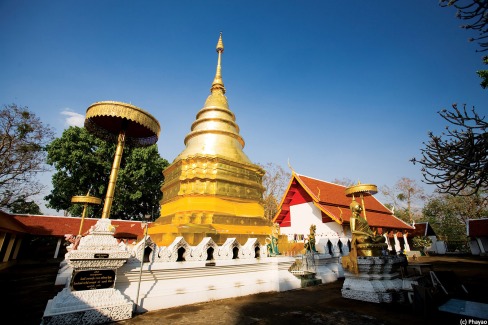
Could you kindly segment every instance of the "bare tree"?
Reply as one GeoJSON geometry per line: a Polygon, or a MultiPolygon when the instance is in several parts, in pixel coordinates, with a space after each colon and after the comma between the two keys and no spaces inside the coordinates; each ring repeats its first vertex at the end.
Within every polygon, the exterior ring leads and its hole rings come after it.
{"type": "MultiPolygon", "coordinates": [[[[476,51],[483,52],[488,51],[487,31],[488,33],[488,1],[484,0],[440,0],[440,7],[453,7],[457,9],[456,16],[465,23],[461,27],[467,30],[474,30],[478,35],[469,39],[469,41],[477,41],[481,49],[476,51]]],[[[488,70],[478,70],[477,73],[482,80],[481,87],[485,89],[488,87],[488,70]]],[[[488,65],[488,56],[483,56],[483,63],[488,65]]]]}
{"type": "Polygon", "coordinates": [[[49,126],[43,124],[37,116],[29,111],[27,107],[19,107],[14,104],[10,104],[3,107],[0,111],[0,208],[7,208],[14,202],[20,198],[24,200],[32,197],[40,193],[43,187],[34,177],[39,173],[47,170],[45,163],[46,153],[44,149],[46,144],[52,140],[54,132],[49,126]]]}
{"type": "Polygon", "coordinates": [[[474,108],[468,114],[465,104],[461,111],[454,103],[452,112],[445,109],[439,112],[444,120],[455,126],[454,130],[446,126],[446,131],[439,136],[429,133],[430,139],[428,143],[424,143],[425,147],[421,149],[422,157],[419,161],[415,157],[411,161],[422,165],[422,172],[426,183],[436,185],[440,193],[449,193],[455,195],[469,195],[487,190],[488,186],[488,135],[487,131],[488,123],[475,112],[474,108]]]}
{"type": "Polygon", "coordinates": [[[413,179],[403,177],[398,180],[393,188],[388,187],[386,185],[380,188],[382,194],[390,200],[387,204],[390,208],[394,210],[395,215],[405,221],[410,222],[421,217],[421,206],[426,197],[424,193],[424,189],[413,179]]]}
{"type": "Polygon", "coordinates": [[[355,184],[356,183],[352,180],[346,177],[344,177],[340,179],[336,178],[333,181],[332,179],[332,183],[342,185],[348,187],[349,187],[355,184]]]}
{"type": "Polygon", "coordinates": [[[285,191],[289,181],[291,177],[291,173],[290,173],[285,170],[280,166],[273,163],[268,163],[264,165],[258,164],[267,172],[263,177],[263,185],[265,189],[263,196],[265,214],[265,218],[271,220],[275,215],[277,211],[280,202],[285,191]]]}
{"type": "Polygon", "coordinates": [[[440,0],[440,6],[445,7],[449,7],[451,6],[457,9],[456,17],[466,22],[461,27],[468,30],[472,30],[478,32],[478,36],[468,39],[471,41],[478,41],[482,51],[488,50],[487,31],[488,16],[487,12],[488,8],[488,2],[485,0],[440,0]]]}

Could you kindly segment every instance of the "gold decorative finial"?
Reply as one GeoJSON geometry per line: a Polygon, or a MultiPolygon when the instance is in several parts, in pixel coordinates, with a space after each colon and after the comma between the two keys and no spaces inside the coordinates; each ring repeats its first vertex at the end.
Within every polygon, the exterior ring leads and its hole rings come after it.
{"type": "Polygon", "coordinates": [[[216,51],[218,52],[222,52],[224,51],[224,47],[222,39],[222,32],[220,32],[220,34],[218,42],[216,47],[216,51]]]}
{"type": "Polygon", "coordinates": [[[224,47],[222,39],[222,32],[220,32],[220,34],[218,42],[216,48],[216,50],[218,54],[218,60],[216,74],[214,80],[212,84],[211,91],[212,92],[215,90],[221,90],[225,94],[225,90],[222,78],[221,67],[221,60],[222,54],[224,50],[224,47]]]}
{"type": "Polygon", "coordinates": [[[294,171],[294,170],[290,163],[290,159],[288,157],[288,166],[293,173],[294,171]]]}

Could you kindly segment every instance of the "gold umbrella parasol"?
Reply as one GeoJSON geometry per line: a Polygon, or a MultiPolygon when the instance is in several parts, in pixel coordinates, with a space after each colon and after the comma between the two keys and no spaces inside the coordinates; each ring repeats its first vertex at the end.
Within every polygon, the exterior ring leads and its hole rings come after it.
{"type": "Polygon", "coordinates": [[[160,131],[160,126],[158,121],[151,115],[145,111],[133,105],[120,102],[110,101],[104,101],[92,104],[86,111],[85,128],[91,133],[100,138],[108,141],[117,143],[117,147],[111,172],[102,214],[102,218],[109,218],[111,208],[113,200],[114,191],[123,151],[125,145],[139,147],[148,146],[156,143],[158,139],[160,131]]]}
{"type": "Polygon", "coordinates": [[[89,195],[89,191],[86,196],[73,196],[71,200],[72,203],[83,203],[84,205],[81,222],[80,225],[78,236],[82,235],[81,234],[84,221],[84,219],[86,216],[86,212],[88,204],[91,204],[98,205],[101,203],[101,199],[89,195]]]}
{"type": "Polygon", "coordinates": [[[373,195],[377,193],[378,192],[377,187],[376,185],[370,184],[361,184],[358,180],[358,184],[351,186],[346,188],[345,192],[346,196],[351,197],[351,195],[354,201],[355,195],[359,195],[361,199],[361,203],[364,220],[365,218],[367,221],[366,215],[366,211],[364,201],[364,196],[373,195]]]}

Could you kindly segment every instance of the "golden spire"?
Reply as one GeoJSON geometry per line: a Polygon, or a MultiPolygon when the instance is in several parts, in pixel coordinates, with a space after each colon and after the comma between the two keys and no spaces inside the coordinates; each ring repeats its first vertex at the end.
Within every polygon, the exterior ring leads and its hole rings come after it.
{"type": "Polygon", "coordinates": [[[186,147],[164,171],[165,181],[162,187],[163,197],[161,201],[160,217],[149,231],[152,239],[164,246],[170,245],[176,236],[183,236],[190,245],[197,245],[204,237],[209,236],[219,245],[224,243],[227,238],[235,238],[244,242],[251,236],[263,243],[272,229],[272,223],[264,217],[264,209],[262,203],[262,196],[264,189],[262,185],[263,169],[252,163],[243,150],[245,143],[239,132],[239,128],[234,114],[230,109],[225,93],[221,70],[221,61],[224,48],[221,32],[216,49],[218,55],[217,70],[210,89],[210,93],[191,126],[191,130],[186,136],[184,142],[186,147]]]}
{"type": "Polygon", "coordinates": [[[199,111],[194,122],[191,127],[191,132],[186,136],[184,141],[186,148],[174,161],[190,156],[208,155],[225,157],[230,160],[242,163],[251,164],[250,160],[242,150],[245,145],[245,141],[239,133],[239,126],[237,125],[235,115],[229,108],[221,73],[221,58],[224,48],[222,37],[221,32],[216,48],[218,55],[218,63],[215,77],[210,90],[211,92],[206,101],[203,108],[199,111]]]}
{"type": "Polygon", "coordinates": [[[221,60],[222,54],[224,51],[224,47],[222,39],[222,32],[220,32],[220,34],[218,42],[216,48],[216,50],[218,54],[218,58],[216,74],[214,80],[212,84],[211,91],[213,92],[214,90],[221,89],[224,94],[225,90],[222,78],[221,69],[221,60]]]}

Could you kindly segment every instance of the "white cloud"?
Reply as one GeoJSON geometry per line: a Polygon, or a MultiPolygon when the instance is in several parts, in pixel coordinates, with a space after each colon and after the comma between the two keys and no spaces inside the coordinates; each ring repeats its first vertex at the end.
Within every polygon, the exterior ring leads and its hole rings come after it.
{"type": "Polygon", "coordinates": [[[84,119],[85,119],[84,115],[78,114],[78,113],[67,110],[65,110],[61,112],[61,114],[66,116],[65,119],[65,123],[69,126],[74,126],[83,127],[84,125],[84,119]]]}

